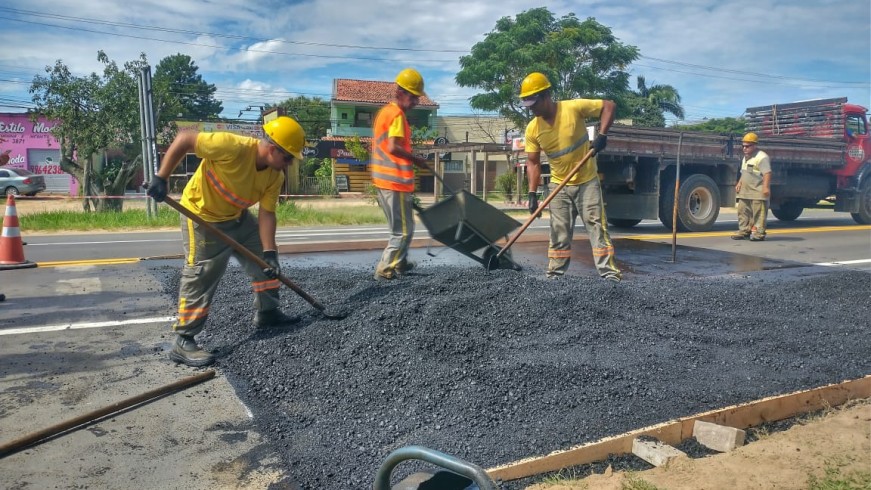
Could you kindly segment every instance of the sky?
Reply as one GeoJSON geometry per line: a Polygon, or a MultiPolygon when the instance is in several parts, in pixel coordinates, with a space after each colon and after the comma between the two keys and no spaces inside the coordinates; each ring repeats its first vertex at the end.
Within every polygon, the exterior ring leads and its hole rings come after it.
{"type": "Polygon", "coordinates": [[[301,95],[329,100],[334,79],[391,80],[405,67],[415,67],[424,75],[428,95],[440,105],[439,115],[480,115],[467,102],[478,89],[459,87],[454,81],[460,58],[495,28],[497,20],[545,5],[557,18],[573,12],[580,19],[592,17],[610,29],[620,42],[638,47],[641,57],[629,67],[634,87],[635,76],[644,76],[648,85],[669,84],[680,92],[687,122],[699,122],[709,118],[740,117],[747,107],[843,96],[864,107],[871,105],[871,3],[866,0],[715,0],[524,1],[390,0],[141,0],[124,2],[105,0],[6,0],[0,8],[0,112],[21,112],[33,107],[28,89],[34,77],[59,59],[77,76],[102,71],[96,52],[102,50],[120,65],[145,53],[153,69],[163,57],[179,53],[191,56],[204,80],[217,87],[216,97],[224,103],[224,117],[254,120],[262,105],[301,95]]]}

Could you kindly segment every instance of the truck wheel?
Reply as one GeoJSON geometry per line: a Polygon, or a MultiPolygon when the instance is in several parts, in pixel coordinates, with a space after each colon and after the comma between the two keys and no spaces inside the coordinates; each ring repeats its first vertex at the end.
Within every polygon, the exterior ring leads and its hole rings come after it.
{"type": "Polygon", "coordinates": [[[871,224],[871,178],[869,178],[862,184],[859,198],[859,212],[855,213],[851,213],[851,215],[856,222],[860,224],[871,224]]]}
{"type": "Polygon", "coordinates": [[[771,208],[772,213],[779,221],[794,221],[802,214],[804,207],[800,202],[794,201],[787,201],[782,203],[781,203],[778,209],[771,208]]]}
{"type": "Polygon", "coordinates": [[[610,218],[606,221],[615,227],[624,228],[629,228],[633,227],[641,222],[641,219],[616,219],[618,218],[612,219],[610,218]]]}
{"type": "MultiPolygon", "coordinates": [[[[702,174],[693,174],[680,184],[678,211],[678,231],[700,232],[711,230],[719,214],[720,193],[716,184],[709,176],[702,174]]],[[[674,182],[667,184],[660,200],[660,220],[668,229],[672,229],[672,218],[674,202],[674,182]]]]}

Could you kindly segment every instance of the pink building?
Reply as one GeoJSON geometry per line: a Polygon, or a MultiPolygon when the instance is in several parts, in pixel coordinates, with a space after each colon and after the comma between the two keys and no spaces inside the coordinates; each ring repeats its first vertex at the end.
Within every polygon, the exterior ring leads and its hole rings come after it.
{"type": "Polygon", "coordinates": [[[60,146],[50,131],[55,124],[41,115],[36,122],[31,121],[30,115],[21,113],[0,113],[0,152],[10,151],[10,161],[7,166],[15,168],[23,168],[40,175],[44,176],[47,192],[74,195],[78,195],[78,181],[72,176],[64,172],[60,166],[60,146]]]}

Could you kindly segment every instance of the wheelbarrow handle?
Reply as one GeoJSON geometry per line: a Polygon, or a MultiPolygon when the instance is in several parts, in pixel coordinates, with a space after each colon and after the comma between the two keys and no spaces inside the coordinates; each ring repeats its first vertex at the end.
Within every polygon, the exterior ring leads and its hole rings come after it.
{"type": "MultiPolygon", "coordinates": [[[[183,206],[172,198],[166,195],[164,202],[183,215],[202,226],[217,238],[225,243],[243,256],[263,269],[268,269],[272,267],[258,256],[226,234],[204,219],[183,206]]],[[[325,307],[303,290],[296,284],[282,274],[277,274],[276,278],[317,309],[324,313],[325,307]]]]}
{"type": "Polygon", "coordinates": [[[543,211],[554,198],[561,189],[566,186],[569,180],[578,172],[585,163],[597,153],[595,149],[590,149],[580,161],[573,167],[569,173],[563,180],[539,205],[535,211],[526,221],[519,230],[493,258],[492,260],[498,260],[516,241],[532,223],[543,211]]]}
{"type": "Polygon", "coordinates": [[[430,171],[434,176],[443,186],[451,195],[456,195],[455,191],[445,182],[442,176],[438,174],[435,170],[425,163],[420,163],[419,166],[426,169],[430,171]]]}

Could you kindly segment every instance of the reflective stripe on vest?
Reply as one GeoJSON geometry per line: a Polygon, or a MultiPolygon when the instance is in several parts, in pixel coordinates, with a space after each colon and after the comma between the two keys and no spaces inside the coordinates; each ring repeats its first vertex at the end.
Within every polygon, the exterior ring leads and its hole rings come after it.
{"type": "Polygon", "coordinates": [[[570,153],[578,149],[589,140],[588,134],[585,132],[582,138],[575,142],[567,148],[555,151],[554,153],[545,152],[549,159],[552,159],[560,157],[570,153]]]}
{"type": "Polygon", "coordinates": [[[254,202],[240,198],[231,192],[220,180],[212,170],[207,170],[205,173],[207,180],[222,198],[232,205],[241,209],[246,209],[256,204],[254,202]]]}
{"type": "Polygon", "coordinates": [[[402,116],[405,136],[402,146],[410,152],[410,128],[407,120],[399,107],[394,104],[390,104],[381,109],[376,119],[373,129],[373,140],[370,164],[373,184],[379,188],[405,192],[414,192],[414,177],[413,166],[410,161],[390,154],[387,149],[390,125],[395,118],[402,116]]]}

